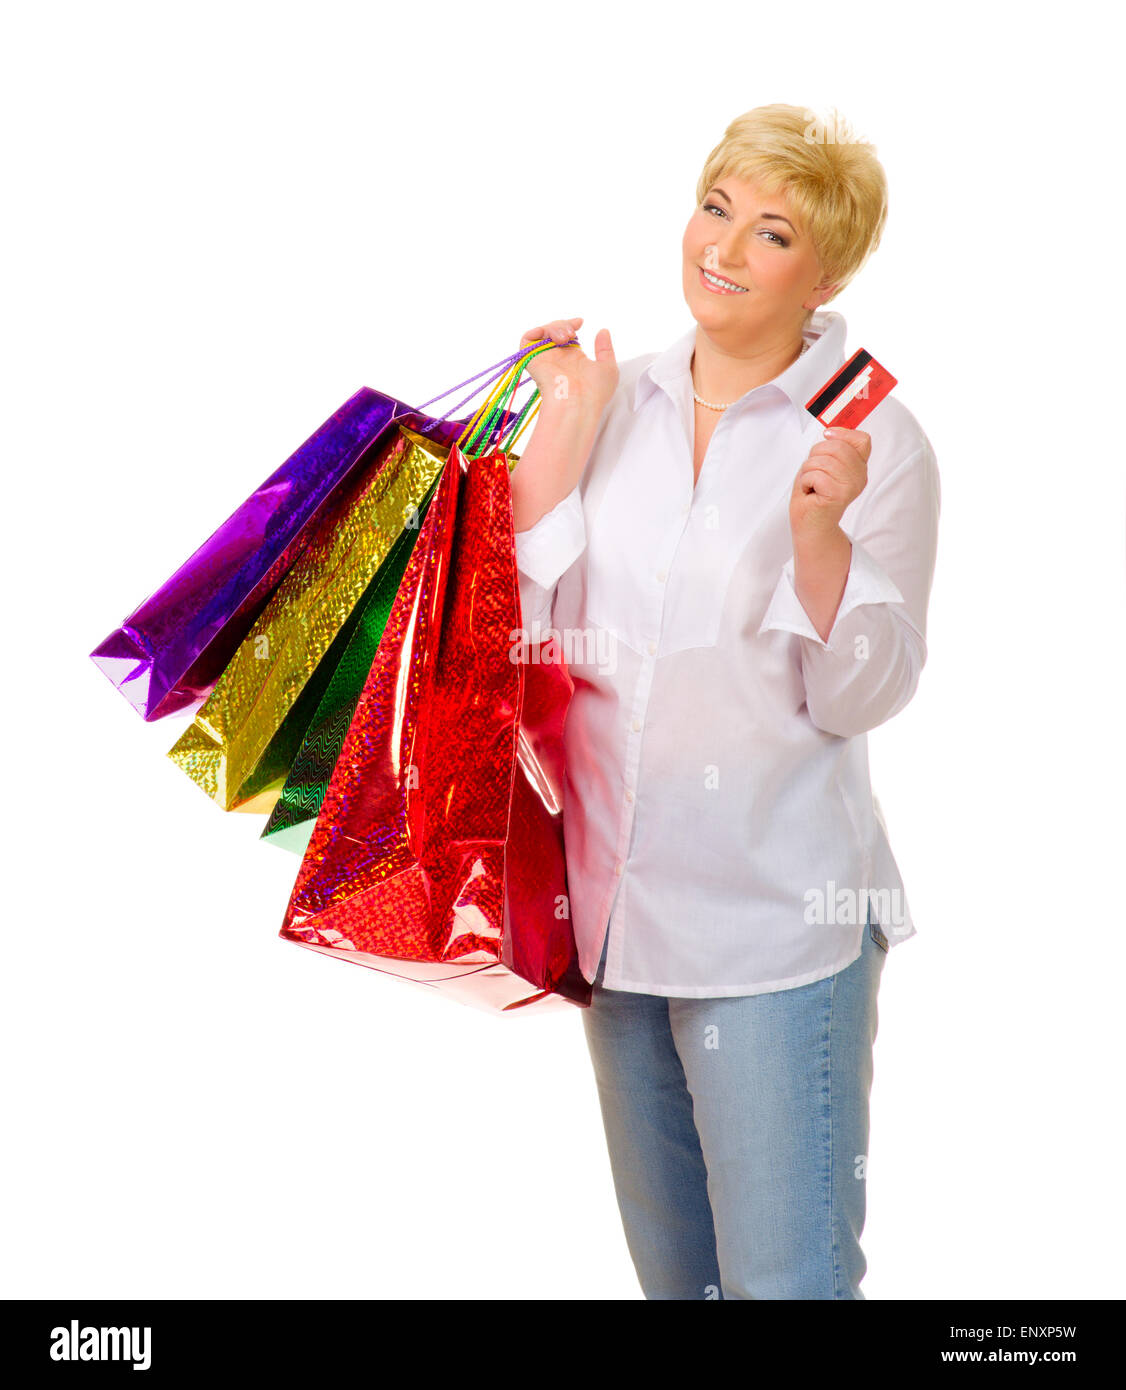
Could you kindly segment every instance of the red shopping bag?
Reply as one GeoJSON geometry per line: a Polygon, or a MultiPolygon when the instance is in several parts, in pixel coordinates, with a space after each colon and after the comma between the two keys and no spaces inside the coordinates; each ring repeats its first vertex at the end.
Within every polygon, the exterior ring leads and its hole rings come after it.
{"type": "Polygon", "coordinates": [[[501,451],[471,460],[455,445],[446,463],[343,744],[279,933],[300,945],[441,990],[464,1002],[495,1011],[548,1002],[588,1005],[592,989],[579,970],[567,898],[562,822],[562,722],[573,685],[562,664],[537,665],[524,661],[508,461],[501,451]]]}

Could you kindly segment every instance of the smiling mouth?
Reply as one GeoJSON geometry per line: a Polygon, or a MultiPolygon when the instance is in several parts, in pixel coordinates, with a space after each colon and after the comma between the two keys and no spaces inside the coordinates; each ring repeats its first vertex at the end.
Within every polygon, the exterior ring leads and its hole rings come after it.
{"type": "Polygon", "coordinates": [[[708,288],[710,292],[722,294],[735,294],[748,292],[746,288],[698,267],[702,283],[708,288]]]}

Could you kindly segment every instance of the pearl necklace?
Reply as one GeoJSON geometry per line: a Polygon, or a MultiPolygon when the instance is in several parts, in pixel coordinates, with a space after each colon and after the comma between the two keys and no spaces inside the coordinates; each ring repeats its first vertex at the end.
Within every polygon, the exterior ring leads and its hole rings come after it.
{"type": "MultiPolygon", "coordinates": [[[[724,403],[720,404],[707,401],[697,394],[693,385],[693,395],[696,403],[708,409],[716,411],[723,411],[735,402],[724,403]]],[[[803,355],[808,348],[809,344],[804,341],[798,356],[803,355]]]]}
{"type": "Polygon", "coordinates": [[[733,402],[721,404],[712,403],[704,400],[693,390],[693,395],[696,403],[709,409],[716,411],[722,411],[728,408],[733,402]]]}

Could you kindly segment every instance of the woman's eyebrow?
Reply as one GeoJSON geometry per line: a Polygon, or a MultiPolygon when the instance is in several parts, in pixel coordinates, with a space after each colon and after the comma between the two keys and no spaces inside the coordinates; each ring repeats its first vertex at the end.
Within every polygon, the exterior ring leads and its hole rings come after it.
{"type": "MultiPolygon", "coordinates": [[[[797,230],[789,220],[780,214],[774,214],[767,212],[763,212],[758,215],[761,220],[775,220],[784,222],[789,226],[796,236],[798,234],[797,230]]],[[[712,195],[717,195],[721,197],[727,202],[729,206],[733,206],[731,198],[720,187],[716,187],[711,190],[712,195]]]]}

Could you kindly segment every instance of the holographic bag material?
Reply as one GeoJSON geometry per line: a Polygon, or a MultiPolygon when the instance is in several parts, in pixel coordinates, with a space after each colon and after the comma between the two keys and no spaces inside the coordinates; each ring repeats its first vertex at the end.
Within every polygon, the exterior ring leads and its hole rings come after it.
{"type": "Polygon", "coordinates": [[[567,896],[562,821],[562,723],[573,686],[563,664],[524,660],[508,457],[496,449],[472,458],[453,446],[408,563],[314,825],[279,935],[304,946],[430,987],[487,1010],[508,1010],[532,1004],[589,1004],[591,988],[579,970],[567,896]]]}
{"type": "Polygon", "coordinates": [[[357,622],[364,595],[419,508],[440,473],[449,450],[432,445],[425,437],[396,426],[387,432],[368,464],[338,489],[297,561],[284,577],[195,717],[168,754],[222,809],[269,813],[277,800],[311,718],[357,622]]]}
{"type": "Polygon", "coordinates": [[[315,523],[337,487],[368,461],[371,451],[396,421],[422,431],[437,444],[447,446],[462,432],[463,423],[432,419],[395,398],[365,387],[356,392],[279,468],[271,474],[193,555],[89,655],[146,721],[199,705],[207,696],[281,580],[302,553],[315,523]]]}
{"type": "MultiPolygon", "coordinates": [[[[318,679],[325,670],[325,679],[309,681],[319,689],[315,711],[307,722],[279,795],[260,837],[273,845],[303,855],[321,807],[327,787],[425,516],[437,486],[437,479],[419,505],[418,512],[404,528],[354,614],[316,673],[318,679]],[[343,648],[337,661],[335,648],[343,642],[343,648]]],[[[300,721],[300,712],[286,720],[287,724],[300,721]]]]}

